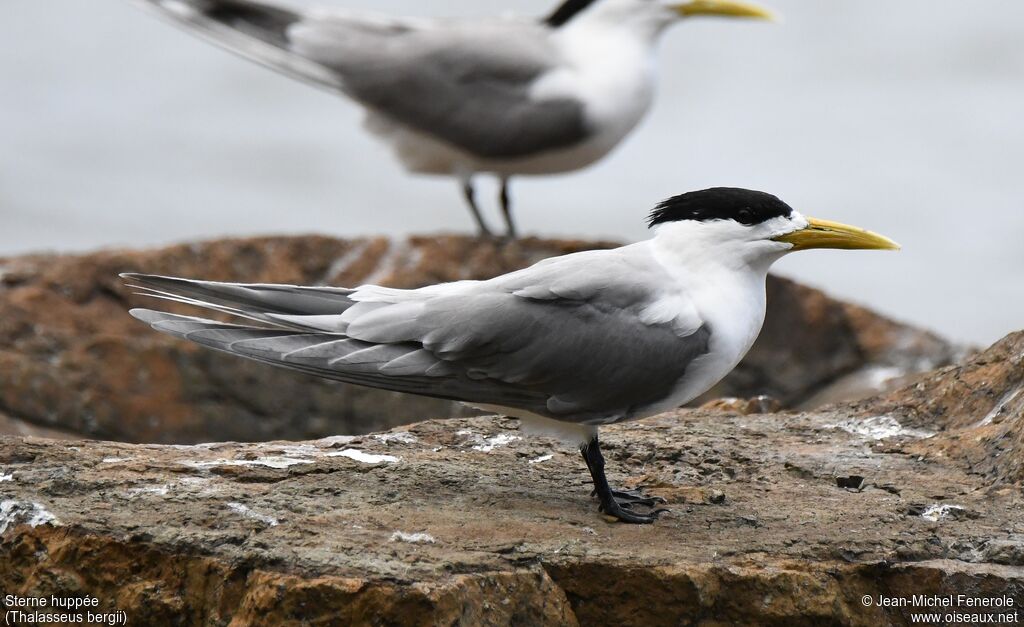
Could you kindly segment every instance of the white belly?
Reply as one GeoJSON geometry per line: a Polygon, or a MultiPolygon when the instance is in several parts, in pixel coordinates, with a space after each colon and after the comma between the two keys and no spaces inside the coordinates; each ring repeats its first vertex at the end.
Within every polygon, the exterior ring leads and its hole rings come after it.
{"type": "Polygon", "coordinates": [[[643,117],[645,109],[623,111],[610,123],[599,122],[596,133],[582,143],[514,159],[488,159],[479,157],[452,145],[376,114],[368,114],[365,127],[391,147],[396,157],[408,171],[421,174],[452,175],[480,173],[491,173],[502,176],[558,174],[582,169],[602,159],[618,145],[643,117]]]}

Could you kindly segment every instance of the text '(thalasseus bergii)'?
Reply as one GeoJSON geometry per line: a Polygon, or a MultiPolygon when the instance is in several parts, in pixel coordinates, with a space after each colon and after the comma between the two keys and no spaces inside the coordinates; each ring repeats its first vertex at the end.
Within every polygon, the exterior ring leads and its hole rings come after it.
{"type": "Polygon", "coordinates": [[[133,315],[160,331],[240,356],[344,382],[453,400],[522,419],[525,427],[555,433],[581,446],[603,512],[625,522],[648,523],[658,516],[655,500],[636,493],[612,490],[606,480],[597,427],[640,418],[676,408],[705,392],[734,368],[758,336],[765,314],[765,280],[771,264],[791,251],[819,248],[896,249],[898,245],[883,236],[842,224],[804,217],[773,195],[735,188],[718,188],[678,195],[658,205],[650,215],[653,238],[615,249],[583,252],[547,259],[528,268],[483,281],[458,281],[409,290],[367,285],[353,288],[221,283],[137,274],[123,276],[143,294],[195,305],[242,318],[245,324],[232,324],[144,309],[131,310],[133,315]]]}
{"type": "Polygon", "coordinates": [[[429,19],[387,16],[336,9],[300,10],[246,0],[139,0],[180,25],[240,55],[295,78],[346,96],[366,108],[366,127],[389,144],[409,172],[457,177],[481,234],[490,233],[477,205],[473,184],[475,173],[495,174],[501,182],[500,200],[510,238],[515,236],[507,183],[513,175],[545,175],[578,170],[604,157],[635,127],[652,103],[655,83],[655,45],[663,29],[683,18],[702,15],[769,19],[767,10],[736,0],[696,0],[667,4],[660,0],[568,0],[544,20],[519,18],[429,19]]]}

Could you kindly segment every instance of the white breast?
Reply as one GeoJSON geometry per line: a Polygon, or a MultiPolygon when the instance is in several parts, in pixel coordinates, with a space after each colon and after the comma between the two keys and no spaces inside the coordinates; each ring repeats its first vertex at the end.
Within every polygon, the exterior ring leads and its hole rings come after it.
{"type": "Polygon", "coordinates": [[[627,31],[608,29],[604,32],[595,32],[596,28],[568,29],[557,34],[556,45],[563,56],[565,65],[541,78],[534,86],[531,93],[536,98],[573,98],[583,103],[587,125],[594,133],[588,140],[574,147],[549,153],[519,164],[523,174],[574,170],[587,166],[607,155],[633,130],[650,108],[655,92],[655,58],[653,45],[627,31]]]}
{"type": "Polygon", "coordinates": [[[752,346],[762,327],[766,310],[765,284],[768,266],[739,268],[721,263],[713,256],[704,257],[708,262],[698,264],[702,251],[696,242],[687,242],[685,233],[680,233],[679,241],[673,241],[673,236],[660,234],[657,243],[652,240],[655,256],[678,283],[677,288],[686,293],[700,320],[710,329],[709,352],[696,360],[688,367],[684,379],[667,399],[651,410],[666,409],[680,406],[708,390],[735,368],[752,346]],[[697,253],[690,258],[689,252],[697,253]]]}

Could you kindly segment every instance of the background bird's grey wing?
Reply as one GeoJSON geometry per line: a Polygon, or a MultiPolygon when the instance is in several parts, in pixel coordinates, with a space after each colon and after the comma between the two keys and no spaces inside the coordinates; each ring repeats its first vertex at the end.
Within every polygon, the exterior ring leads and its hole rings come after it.
{"type": "Polygon", "coordinates": [[[165,295],[188,291],[185,301],[262,320],[267,327],[233,325],[148,311],[132,311],[158,330],[245,357],[346,382],[479,404],[513,407],[564,421],[595,423],[625,420],[664,400],[673,391],[692,361],[707,352],[710,332],[693,314],[683,320],[649,315],[659,294],[657,273],[645,259],[602,251],[562,257],[490,281],[453,283],[419,290],[388,290],[370,286],[351,290],[342,297],[353,304],[331,317],[312,307],[307,314],[278,315],[260,311],[260,302],[272,302],[286,292],[270,289],[271,296],[254,296],[251,292],[278,286],[227,286],[130,276],[138,284],[158,285],[165,295]],[[199,290],[212,290],[217,304],[205,304],[199,290]],[[232,302],[232,294],[239,294],[246,302],[232,302]]]}
{"type": "Polygon", "coordinates": [[[530,93],[534,82],[557,65],[559,56],[551,46],[541,25],[507,20],[469,23],[442,23],[433,28],[386,34],[373,33],[336,21],[310,22],[296,25],[288,31],[294,42],[294,49],[336,71],[342,78],[346,93],[376,113],[483,158],[514,158],[570,146],[589,136],[582,103],[572,98],[537,98],[530,93]]]}
{"type": "Polygon", "coordinates": [[[250,0],[140,0],[174,22],[242,56],[293,77],[335,91],[342,91],[377,114],[483,158],[514,158],[569,146],[589,136],[581,103],[569,98],[533,98],[529,91],[534,82],[557,63],[557,54],[546,39],[544,26],[524,20],[501,19],[462,21],[420,20],[380,16],[341,10],[301,12],[250,0]]]}

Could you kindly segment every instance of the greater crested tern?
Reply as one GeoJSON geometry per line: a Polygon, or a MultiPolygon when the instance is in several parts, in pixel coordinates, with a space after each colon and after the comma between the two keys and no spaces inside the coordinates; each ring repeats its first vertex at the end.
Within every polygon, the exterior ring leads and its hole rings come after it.
{"type": "Polygon", "coordinates": [[[495,174],[501,182],[500,200],[509,238],[517,235],[510,209],[508,183],[511,176],[563,173],[580,169],[606,156],[637,124],[652,104],[655,82],[655,44],[662,30],[682,18],[703,15],[770,19],[767,10],[738,0],[694,0],[666,5],[662,0],[567,0],[547,18],[428,19],[386,16],[339,9],[301,10],[247,0],[137,0],[180,25],[237,54],[302,81],[349,97],[367,110],[366,127],[389,144],[409,172],[457,177],[480,233],[491,235],[476,202],[472,177],[479,173],[495,174]]]}
{"type": "Polygon", "coordinates": [[[679,195],[659,204],[649,216],[654,238],[611,250],[581,252],[547,259],[527,268],[483,281],[457,281],[410,290],[368,285],[353,288],[221,283],[139,274],[123,274],[127,283],[142,294],[198,306],[250,320],[256,324],[232,324],[144,309],[133,309],[131,313],[157,330],[236,355],[348,383],[453,400],[522,419],[525,428],[552,433],[580,445],[604,513],[631,524],[653,522],[660,510],[644,513],[635,507],[653,507],[656,501],[637,493],[613,491],[607,482],[598,439],[598,426],[638,419],[681,406],[713,386],[736,366],[758,336],[765,314],[765,282],[770,265],[789,252],[814,248],[895,249],[899,246],[883,236],[842,224],[805,217],[774,196],[744,189],[716,188],[679,195]]]}

